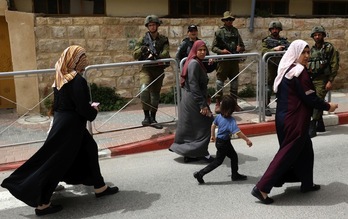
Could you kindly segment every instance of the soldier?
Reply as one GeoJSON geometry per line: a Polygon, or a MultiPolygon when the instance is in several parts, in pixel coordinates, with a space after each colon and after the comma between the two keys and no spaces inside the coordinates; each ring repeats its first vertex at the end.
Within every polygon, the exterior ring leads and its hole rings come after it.
{"type": "MultiPolygon", "coordinates": [[[[326,32],[323,26],[316,26],[312,29],[311,36],[315,42],[311,49],[311,54],[308,66],[311,77],[316,90],[317,96],[324,99],[328,91],[332,90],[332,84],[337,74],[339,66],[339,54],[332,44],[323,40],[326,36],[326,32]]],[[[311,137],[315,137],[318,132],[326,132],[325,127],[322,116],[324,111],[315,109],[313,112],[309,133],[311,137]]]]}
{"type": "Polygon", "coordinates": [[[198,28],[196,25],[192,24],[193,25],[188,26],[187,35],[187,37],[183,39],[179,47],[178,48],[176,55],[176,59],[177,59],[179,63],[183,58],[187,57],[192,47],[194,42],[199,39],[198,36],[198,28]]]}
{"type": "MultiPolygon", "coordinates": [[[[269,25],[269,32],[270,32],[269,36],[268,36],[262,40],[262,55],[263,55],[268,52],[280,51],[284,51],[288,47],[290,43],[289,42],[286,38],[280,36],[280,31],[282,31],[282,26],[281,22],[277,21],[271,21],[269,25]]],[[[277,75],[277,71],[278,67],[281,57],[273,57],[269,59],[268,63],[267,82],[267,89],[266,112],[266,116],[271,116],[272,114],[269,108],[269,105],[273,89],[273,86],[274,80],[277,75]]]]}
{"type": "MultiPolygon", "coordinates": [[[[197,40],[199,40],[198,35],[198,29],[197,25],[191,24],[193,25],[188,26],[187,35],[187,37],[183,39],[179,47],[178,48],[176,55],[176,58],[179,64],[183,58],[187,57],[192,47],[194,42],[197,40]]],[[[207,62],[203,62],[203,63],[207,70],[207,73],[209,73],[216,69],[212,59],[211,59],[207,62]]],[[[208,50],[206,54],[207,56],[209,55],[209,51],[208,50]]]]}
{"type": "MultiPolygon", "coordinates": [[[[140,98],[142,102],[142,108],[144,112],[145,117],[141,124],[144,126],[152,126],[159,129],[163,128],[156,120],[156,113],[158,108],[160,97],[160,93],[164,76],[163,72],[167,65],[159,64],[147,64],[143,65],[139,75],[140,81],[140,89],[141,91],[140,98]],[[152,83],[150,87],[146,88],[151,83],[152,83]]],[[[158,28],[162,22],[159,20],[158,16],[154,15],[150,15],[145,18],[145,25],[148,30],[145,35],[139,39],[134,49],[133,54],[134,59],[139,60],[152,60],[166,58],[170,58],[169,51],[169,42],[167,37],[158,33],[158,28]]]]}
{"type": "MultiPolygon", "coordinates": [[[[235,19],[228,10],[223,14],[223,18],[220,20],[225,24],[215,32],[214,40],[212,46],[212,51],[219,55],[228,54],[241,53],[245,51],[245,47],[241,37],[239,33],[238,29],[233,26],[233,22],[235,19]]],[[[231,81],[239,72],[239,60],[227,60],[218,62],[216,72],[216,76],[217,78],[216,83],[216,87],[217,91],[222,90],[216,95],[216,101],[215,112],[220,114],[220,104],[223,94],[222,89],[224,85],[224,82],[228,77],[231,81]]],[[[233,97],[237,98],[238,90],[238,78],[237,78],[231,82],[230,87],[230,93],[233,97]]],[[[238,106],[238,107],[240,111],[240,107],[238,106]]]]}

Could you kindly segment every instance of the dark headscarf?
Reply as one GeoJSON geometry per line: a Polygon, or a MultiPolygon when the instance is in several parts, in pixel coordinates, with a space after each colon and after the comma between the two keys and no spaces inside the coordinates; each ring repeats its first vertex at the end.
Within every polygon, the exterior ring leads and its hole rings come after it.
{"type": "Polygon", "coordinates": [[[200,40],[196,40],[198,41],[195,41],[191,49],[187,59],[186,60],[183,69],[181,73],[181,82],[180,80],[181,87],[183,87],[185,83],[185,81],[187,77],[188,70],[188,66],[192,59],[196,59],[200,65],[201,67],[204,71],[205,72],[207,71],[203,63],[202,64],[202,60],[198,59],[197,56],[198,49],[203,46],[207,47],[204,41],[200,40]]]}

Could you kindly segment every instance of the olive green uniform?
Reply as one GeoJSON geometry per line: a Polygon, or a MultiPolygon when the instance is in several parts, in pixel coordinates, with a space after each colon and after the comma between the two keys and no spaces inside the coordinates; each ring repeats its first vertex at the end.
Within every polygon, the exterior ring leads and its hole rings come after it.
{"type": "MultiPolygon", "coordinates": [[[[269,104],[271,95],[272,95],[274,81],[277,75],[277,71],[280,60],[281,60],[281,55],[280,57],[274,56],[276,57],[272,57],[268,60],[267,69],[268,69],[267,76],[267,87],[268,85],[267,94],[267,105],[269,104]]],[[[275,38],[271,35],[268,36],[262,40],[262,55],[263,55],[268,52],[274,52],[273,48],[279,46],[284,45],[288,45],[290,44],[288,40],[286,40],[288,39],[283,37],[275,38]]]]}
{"type": "MultiPolygon", "coordinates": [[[[338,54],[332,44],[328,42],[324,42],[323,46],[320,48],[318,48],[314,45],[311,49],[311,55],[308,66],[309,71],[318,96],[324,100],[328,91],[325,88],[328,81],[333,82],[337,74],[339,66],[339,59],[338,54]]],[[[314,121],[322,120],[323,111],[314,109],[312,117],[314,121]]]]}
{"type": "MultiPolygon", "coordinates": [[[[245,48],[244,44],[237,28],[231,27],[222,26],[216,31],[212,46],[212,52],[217,53],[215,54],[221,55],[223,49],[227,49],[232,53],[237,53],[236,49],[238,45],[241,47],[241,51],[238,52],[244,52],[245,48]]],[[[219,61],[217,65],[216,72],[216,76],[217,78],[216,83],[216,87],[217,91],[221,89],[224,85],[224,82],[228,77],[231,81],[239,72],[239,60],[230,60],[226,61],[219,61]]],[[[230,87],[230,93],[236,97],[238,93],[238,78],[237,78],[231,82],[230,87]]],[[[216,95],[216,99],[221,100],[223,95],[222,91],[216,95]]]]}
{"type": "MultiPolygon", "coordinates": [[[[164,77],[164,75],[160,76],[164,71],[167,66],[157,63],[155,64],[149,64],[143,65],[140,74],[140,89],[141,91],[140,98],[142,102],[142,106],[143,110],[156,112],[159,104],[160,94],[161,89],[164,77]],[[151,82],[153,84],[149,88],[145,89],[151,82]],[[157,76],[159,78],[156,80],[157,76]],[[157,80],[154,82],[152,81],[157,80]]],[[[157,38],[152,40],[153,45],[157,52],[156,59],[170,58],[169,51],[169,42],[167,37],[162,35],[158,34],[157,38]]],[[[143,51],[144,47],[150,48],[144,36],[139,39],[134,49],[133,54],[134,59],[139,60],[143,60],[147,58],[142,56],[144,56],[143,51]]]]}

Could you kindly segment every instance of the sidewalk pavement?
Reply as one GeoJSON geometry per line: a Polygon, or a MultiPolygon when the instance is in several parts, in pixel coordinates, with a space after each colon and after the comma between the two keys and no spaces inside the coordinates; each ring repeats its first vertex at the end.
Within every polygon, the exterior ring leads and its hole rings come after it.
{"type": "MultiPolygon", "coordinates": [[[[99,113],[96,122],[93,123],[94,137],[99,147],[99,157],[103,158],[169,148],[174,140],[174,135],[176,126],[176,122],[173,116],[176,110],[174,106],[165,105],[161,105],[158,114],[158,121],[163,123],[164,129],[157,129],[150,127],[142,127],[139,125],[143,118],[143,111],[139,108],[129,107],[128,110],[115,116],[107,113],[99,113]],[[110,118],[107,129],[102,121],[107,121],[110,118]],[[115,131],[105,131],[104,128],[107,130],[117,130],[115,131]],[[118,127],[118,124],[122,124],[122,127],[118,127]],[[125,126],[129,128],[121,128],[125,126]]],[[[5,111],[0,111],[0,171],[15,169],[36,152],[41,147],[46,136],[50,120],[45,117],[39,117],[31,116],[18,119],[14,125],[13,129],[3,131],[6,124],[11,123],[16,115],[13,113],[5,111]],[[6,145],[7,141],[12,142],[19,142],[32,141],[35,143],[13,146],[6,145]],[[21,123],[20,128],[16,127],[17,123],[21,123]]],[[[275,133],[274,113],[271,117],[267,117],[265,122],[258,123],[258,113],[252,110],[234,114],[241,130],[248,136],[264,135],[268,134],[275,133]]],[[[339,108],[333,113],[326,113],[324,116],[324,122],[326,126],[331,126],[343,124],[348,124],[348,92],[336,91],[338,92],[332,92],[331,101],[339,104],[339,108]]],[[[244,108],[249,108],[243,104],[239,104],[244,108]]],[[[212,111],[215,106],[212,105],[212,111]]]]}

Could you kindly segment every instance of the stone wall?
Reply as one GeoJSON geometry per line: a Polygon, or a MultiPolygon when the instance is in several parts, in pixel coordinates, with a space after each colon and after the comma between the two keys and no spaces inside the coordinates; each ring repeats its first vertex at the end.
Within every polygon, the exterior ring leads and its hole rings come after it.
{"type": "MultiPolygon", "coordinates": [[[[133,61],[132,53],[136,40],[146,32],[144,25],[144,18],[93,17],[60,18],[44,17],[36,17],[35,23],[36,48],[38,69],[53,68],[55,63],[64,49],[70,45],[78,44],[86,48],[88,57],[90,64],[115,63],[133,61]]],[[[320,24],[324,26],[328,33],[326,40],[332,42],[340,51],[341,63],[340,70],[335,82],[335,89],[348,88],[347,75],[347,52],[348,30],[346,30],[348,23],[348,19],[337,18],[321,19],[304,19],[276,18],[283,23],[282,36],[286,36],[291,41],[298,39],[302,39],[307,41],[311,46],[313,43],[310,34],[312,27],[320,24]]],[[[222,23],[220,19],[214,18],[196,18],[194,19],[162,19],[163,23],[159,29],[160,33],[168,36],[170,41],[171,57],[175,57],[176,50],[182,39],[186,36],[187,26],[192,23],[199,25],[199,36],[207,43],[210,49],[214,36],[214,32],[222,23]]],[[[126,66],[128,67],[117,68],[100,71],[96,71],[89,76],[89,81],[106,86],[115,87],[118,93],[125,97],[130,98],[136,95],[139,91],[138,84],[138,73],[141,66],[126,66]]],[[[254,28],[253,32],[249,32],[249,26],[250,20],[247,18],[238,18],[234,21],[234,25],[238,28],[246,46],[246,52],[259,52],[261,47],[261,40],[269,34],[268,29],[268,24],[274,18],[256,18],[254,22],[254,28]]],[[[175,85],[175,79],[172,67],[166,68],[166,76],[164,82],[163,93],[175,85]]],[[[52,78],[39,78],[40,82],[41,94],[51,86],[52,82],[52,78]]],[[[242,77],[239,84],[256,83],[255,78],[249,77],[242,77]]],[[[210,81],[212,87],[214,83],[214,72],[210,81]]]]}

